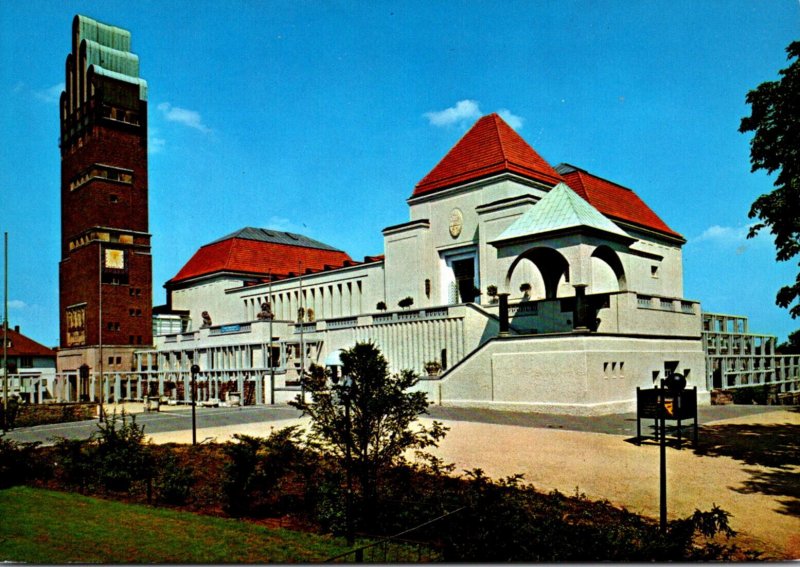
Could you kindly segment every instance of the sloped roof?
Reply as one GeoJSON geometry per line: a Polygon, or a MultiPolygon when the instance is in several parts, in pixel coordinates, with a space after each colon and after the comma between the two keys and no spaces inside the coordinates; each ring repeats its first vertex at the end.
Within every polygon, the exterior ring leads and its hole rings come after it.
{"type": "MultiPolygon", "coordinates": [[[[9,356],[19,356],[56,357],[56,351],[37,342],[25,336],[14,329],[10,328],[7,330],[8,336],[8,344],[7,351],[9,356]]],[[[0,345],[2,345],[2,328],[0,325],[0,345]]]]}
{"type": "Polygon", "coordinates": [[[263,242],[267,242],[312,248],[323,250],[336,251],[340,250],[321,242],[296,233],[286,232],[262,228],[246,227],[213,241],[211,244],[234,238],[263,242]]]}
{"type": "Polygon", "coordinates": [[[478,179],[497,173],[508,171],[551,185],[563,180],[557,171],[551,166],[518,134],[499,116],[493,113],[479,119],[432,170],[416,185],[412,198],[459,184],[478,179]]]}
{"type": "Polygon", "coordinates": [[[556,168],[572,189],[606,216],[636,225],[683,240],[683,236],[673,230],[649,208],[635,192],[625,187],[592,174],[584,170],[568,164],[559,164],[556,168]]]}
{"type": "Polygon", "coordinates": [[[508,240],[579,228],[589,228],[629,240],[635,240],[626,233],[589,203],[577,194],[564,183],[559,183],[538,202],[504,231],[495,241],[508,240]]]}
{"type": "Polygon", "coordinates": [[[201,247],[167,284],[173,284],[184,280],[217,273],[228,272],[254,276],[265,276],[271,273],[274,277],[284,277],[291,273],[309,270],[324,270],[326,265],[340,267],[346,262],[353,262],[347,253],[304,236],[275,230],[247,227],[201,247]]]}

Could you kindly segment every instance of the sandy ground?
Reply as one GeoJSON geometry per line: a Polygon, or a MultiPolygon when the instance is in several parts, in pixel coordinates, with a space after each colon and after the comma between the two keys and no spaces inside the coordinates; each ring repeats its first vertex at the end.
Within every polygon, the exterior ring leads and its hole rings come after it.
{"type": "MultiPolygon", "coordinates": [[[[566,494],[584,493],[592,499],[604,499],[638,513],[657,518],[659,514],[659,449],[657,445],[636,446],[617,435],[459,421],[445,421],[450,430],[437,451],[438,456],[455,464],[458,471],[480,467],[494,479],[520,473],[540,490],[556,489],[566,494]]],[[[787,514],[779,496],[747,491],[746,483],[756,475],[775,471],[767,467],[747,464],[724,456],[698,456],[690,449],[677,450],[669,447],[667,455],[668,511],[670,518],[689,516],[695,509],[708,510],[715,503],[732,514],[731,526],[739,532],[738,541],[766,552],[774,557],[800,559],[800,517],[787,514]]],[[[221,442],[231,439],[235,432],[265,437],[271,430],[295,424],[307,424],[306,420],[289,419],[265,423],[197,430],[198,440],[212,439],[221,442]]],[[[800,424],[800,414],[783,410],[714,422],[705,424],[800,424]]],[[[152,434],[151,438],[154,443],[176,442],[191,443],[191,431],[152,434]]],[[[800,472],[800,466],[781,468],[791,476],[800,472]]],[[[135,411],[135,407],[126,407],[126,411],[135,411]]]]}

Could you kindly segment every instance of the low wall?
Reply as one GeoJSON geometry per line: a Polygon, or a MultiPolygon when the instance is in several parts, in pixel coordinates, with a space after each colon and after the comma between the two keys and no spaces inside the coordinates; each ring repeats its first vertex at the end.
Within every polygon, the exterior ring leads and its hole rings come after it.
{"type": "Polygon", "coordinates": [[[437,380],[421,380],[416,389],[426,392],[433,403],[443,405],[580,415],[600,415],[636,411],[636,387],[648,388],[665,375],[666,364],[674,364],[676,369],[687,377],[690,386],[698,386],[698,404],[708,405],[710,401],[705,386],[705,360],[700,340],[664,337],[641,337],[588,333],[566,333],[562,334],[497,338],[490,341],[437,380]]]}
{"type": "Polygon", "coordinates": [[[47,424],[71,422],[93,419],[97,416],[98,404],[94,403],[53,403],[51,404],[24,404],[19,406],[14,427],[27,427],[47,424]]]}

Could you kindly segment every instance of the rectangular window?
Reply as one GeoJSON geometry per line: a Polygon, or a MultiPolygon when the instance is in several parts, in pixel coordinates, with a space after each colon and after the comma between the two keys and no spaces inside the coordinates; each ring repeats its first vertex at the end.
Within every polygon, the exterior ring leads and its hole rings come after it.
{"type": "Polygon", "coordinates": [[[100,179],[113,181],[125,184],[133,184],[133,172],[134,171],[101,164],[95,164],[79,174],[70,181],[70,190],[71,192],[94,179],[100,179]]]}
{"type": "Polygon", "coordinates": [[[23,356],[19,358],[19,364],[20,368],[32,368],[33,366],[33,358],[28,356],[23,356]]]}

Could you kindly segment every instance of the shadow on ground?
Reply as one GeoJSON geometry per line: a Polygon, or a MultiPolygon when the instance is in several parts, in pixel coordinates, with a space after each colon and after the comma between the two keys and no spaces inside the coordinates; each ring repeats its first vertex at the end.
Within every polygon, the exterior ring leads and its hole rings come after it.
{"type": "MultiPolygon", "coordinates": [[[[699,435],[699,443],[694,453],[706,456],[727,456],[750,465],[760,465],[769,469],[744,469],[751,476],[742,486],[733,489],[742,493],[759,493],[774,496],[782,507],[778,512],[800,518],[800,425],[787,423],[763,425],[751,424],[726,424],[702,426],[699,435]]],[[[800,412],[800,408],[793,408],[793,411],[800,412]]]]}

